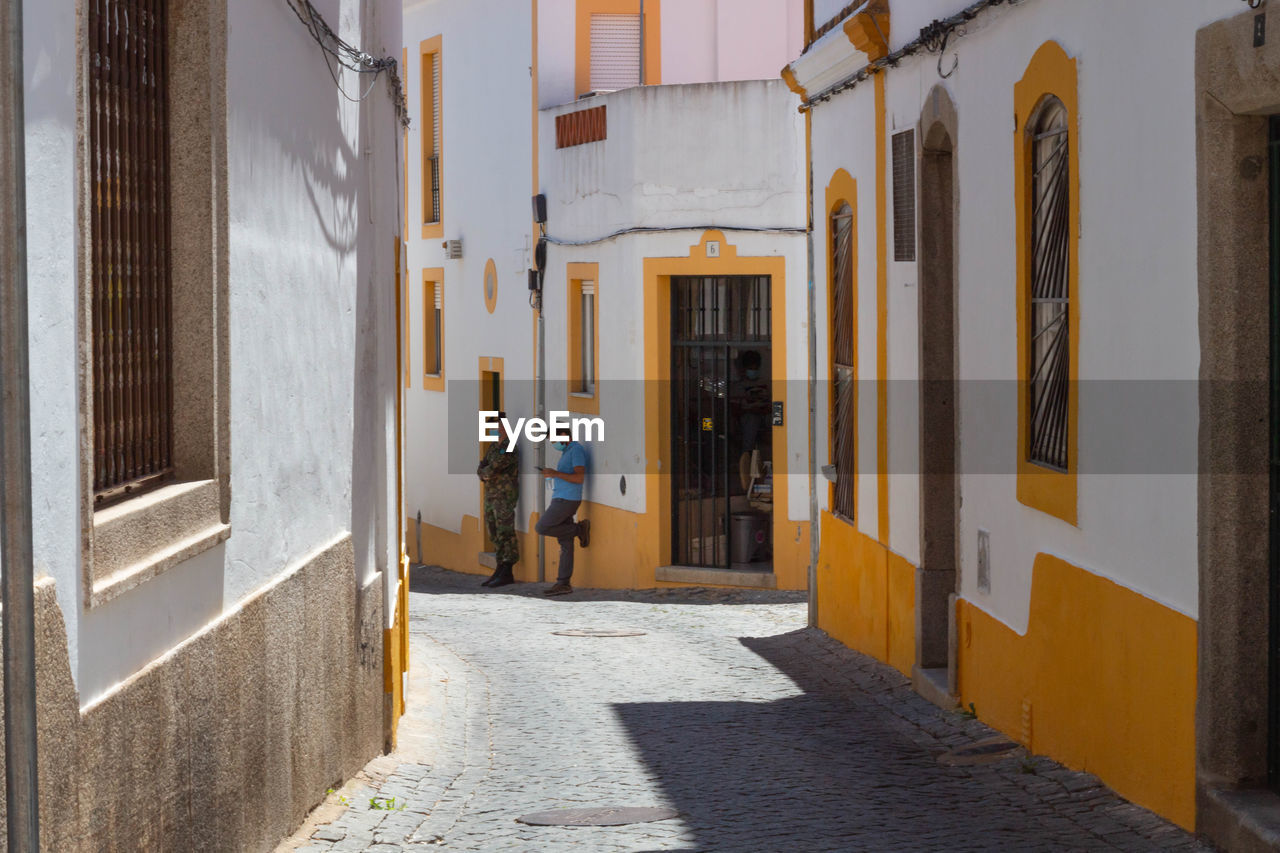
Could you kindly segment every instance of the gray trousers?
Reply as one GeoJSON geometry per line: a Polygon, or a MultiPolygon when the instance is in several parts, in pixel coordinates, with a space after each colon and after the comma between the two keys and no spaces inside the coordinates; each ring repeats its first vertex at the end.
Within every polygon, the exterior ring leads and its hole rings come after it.
{"type": "Polygon", "coordinates": [[[539,535],[557,538],[561,548],[557,582],[569,583],[573,572],[575,539],[580,531],[580,524],[574,521],[574,515],[582,501],[553,498],[546,510],[535,526],[535,530],[539,535]]]}

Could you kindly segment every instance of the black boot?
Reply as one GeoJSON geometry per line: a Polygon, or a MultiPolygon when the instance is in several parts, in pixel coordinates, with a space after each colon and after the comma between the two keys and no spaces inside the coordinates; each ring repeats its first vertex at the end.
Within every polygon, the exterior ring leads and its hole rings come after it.
{"type": "Polygon", "coordinates": [[[499,587],[515,583],[513,572],[513,563],[500,563],[494,579],[489,585],[491,587],[499,587]]]}
{"type": "Polygon", "coordinates": [[[499,564],[487,580],[483,581],[481,585],[485,587],[492,587],[502,574],[502,564],[499,564]]]}

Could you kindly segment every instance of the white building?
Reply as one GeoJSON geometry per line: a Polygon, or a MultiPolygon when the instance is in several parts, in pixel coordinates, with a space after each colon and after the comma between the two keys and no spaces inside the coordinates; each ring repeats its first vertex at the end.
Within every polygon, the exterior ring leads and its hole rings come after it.
{"type": "MultiPolygon", "coordinates": [[[[44,1],[26,4],[25,41],[31,381],[42,840],[47,849],[271,849],[337,781],[353,774],[393,738],[401,658],[396,623],[401,586],[396,442],[395,292],[401,229],[397,199],[400,129],[388,74],[361,76],[334,66],[288,3],[44,1]]],[[[338,37],[376,57],[400,57],[400,16],[397,4],[332,0],[316,4],[338,37]]]]}
{"type": "MultiPolygon", "coordinates": [[[[408,246],[407,511],[423,522],[409,543],[424,560],[462,571],[484,572],[487,533],[481,529],[482,495],[475,471],[477,409],[505,409],[513,418],[534,416],[539,358],[543,359],[546,408],[604,420],[607,441],[594,447],[582,516],[593,520],[592,544],[576,561],[574,583],[599,587],[638,587],[687,582],[803,588],[808,558],[806,411],[805,287],[804,126],[777,72],[802,46],[800,2],[654,2],[595,0],[510,0],[496,9],[454,0],[405,3],[405,32],[414,123],[408,135],[408,221],[423,221],[408,246]],[[749,333],[708,310],[694,339],[673,338],[673,303],[704,291],[733,301],[752,317],[749,333]],[[543,224],[547,241],[540,302],[546,345],[540,354],[527,277],[543,224]],[[738,359],[753,349],[762,363],[751,427],[744,426],[746,374],[738,359]],[[546,196],[547,222],[531,221],[530,196],[546,196]],[[447,423],[449,443],[417,441],[415,433],[434,435],[447,423]],[[449,257],[445,241],[461,240],[461,257],[449,257]],[[734,529],[747,545],[734,547],[734,529]]],[[[534,475],[535,448],[527,445],[517,523],[522,547],[517,579],[537,578],[535,519],[541,480],[534,475]]],[[[554,578],[557,555],[552,542],[544,573],[554,578]]]]}
{"type": "MultiPolygon", "coordinates": [[[[835,467],[831,489],[818,489],[822,512],[817,592],[819,627],[913,676],[919,690],[944,704],[960,703],[1035,751],[1095,773],[1119,793],[1225,845],[1248,849],[1273,832],[1274,796],[1262,790],[1280,774],[1280,660],[1275,639],[1280,583],[1267,558],[1267,441],[1279,425],[1266,412],[1275,283],[1267,292],[1267,115],[1280,109],[1274,74],[1280,53],[1258,13],[1233,0],[1171,2],[890,0],[810,0],[805,50],[783,72],[804,103],[811,147],[814,274],[819,293],[820,457],[835,467]]],[[[1277,160],[1271,159],[1271,200],[1277,199],[1277,160]]]]}

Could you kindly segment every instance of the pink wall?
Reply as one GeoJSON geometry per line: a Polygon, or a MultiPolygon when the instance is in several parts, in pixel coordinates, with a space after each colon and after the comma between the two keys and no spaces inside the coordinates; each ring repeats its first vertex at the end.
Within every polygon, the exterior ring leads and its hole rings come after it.
{"type": "Polygon", "coordinates": [[[803,0],[680,0],[662,5],[662,83],[688,83],[777,78],[781,69],[801,52],[803,45],[803,0]]]}

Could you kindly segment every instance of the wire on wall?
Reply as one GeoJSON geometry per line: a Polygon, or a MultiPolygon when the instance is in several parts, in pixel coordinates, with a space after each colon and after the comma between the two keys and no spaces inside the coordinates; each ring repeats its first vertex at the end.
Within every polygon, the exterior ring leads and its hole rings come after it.
{"type": "Polygon", "coordinates": [[[352,101],[361,101],[365,99],[382,74],[387,74],[389,90],[396,112],[397,118],[403,127],[408,127],[410,122],[401,79],[398,74],[398,61],[392,57],[377,58],[340,38],[331,28],[309,0],[286,0],[288,5],[324,52],[326,64],[336,85],[343,96],[352,101]],[[358,97],[353,97],[346,92],[334,68],[334,61],[341,68],[360,74],[372,75],[369,84],[358,97]]]}
{"type": "Polygon", "coordinates": [[[944,79],[951,76],[958,66],[958,56],[954,57],[949,70],[943,71],[943,56],[953,36],[957,37],[964,34],[964,26],[989,7],[1005,4],[1014,5],[1022,0],[978,0],[954,15],[944,19],[934,21],[920,30],[919,36],[898,50],[868,64],[851,75],[810,97],[799,109],[804,112],[840,93],[850,89],[884,68],[897,66],[904,58],[923,51],[939,54],[938,73],[944,79]]]}

